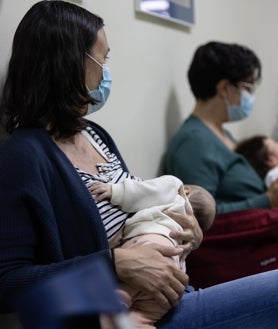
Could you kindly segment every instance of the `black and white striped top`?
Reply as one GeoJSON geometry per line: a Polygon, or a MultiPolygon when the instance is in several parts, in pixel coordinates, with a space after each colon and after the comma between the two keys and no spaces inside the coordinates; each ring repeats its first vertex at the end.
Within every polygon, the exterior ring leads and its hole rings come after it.
{"type": "MultiPolygon", "coordinates": [[[[102,141],[100,138],[91,127],[87,127],[82,133],[86,136],[91,143],[97,150],[107,162],[97,164],[98,174],[93,174],[87,173],[83,171],[78,168],[76,168],[81,178],[88,188],[92,183],[98,181],[108,183],[117,183],[121,182],[127,178],[132,179],[139,181],[142,179],[131,175],[127,172],[122,169],[121,164],[115,154],[110,152],[108,148],[102,141]]],[[[103,201],[95,201],[97,205],[99,212],[104,224],[109,242],[123,227],[127,218],[128,218],[130,214],[124,212],[117,206],[112,205],[107,199],[103,201]]]]}

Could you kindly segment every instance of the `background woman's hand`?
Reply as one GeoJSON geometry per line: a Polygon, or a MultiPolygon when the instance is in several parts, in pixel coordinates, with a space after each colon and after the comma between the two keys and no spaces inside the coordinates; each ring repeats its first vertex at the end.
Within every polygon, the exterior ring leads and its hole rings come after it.
{"type": "Polygon", "coordinates": [[[128,249],[120,248],[114,249],[116,271],[119,279],[138,290],[146,293],[154,298],[164,309],[168,310],[176,304],[183,294],[186,286],[188,285],[188,276],[182,271],[176,267],[174,263],[169,257],[182,254],[184,248],[168,247],[155,244],[150,245],[133,247],[128,249]]]}
{"type": "Polygon", "coordinates": [[[270,201],[271,207],[278,207],[278,179],[277,178],[271,185],[267,191],[267,193],[266,193],[270,201]]]}

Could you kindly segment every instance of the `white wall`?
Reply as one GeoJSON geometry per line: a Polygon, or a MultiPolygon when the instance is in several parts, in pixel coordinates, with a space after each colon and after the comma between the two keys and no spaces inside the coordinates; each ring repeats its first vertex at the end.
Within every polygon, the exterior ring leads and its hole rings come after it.
{"type": "MultiPolygon", "coordinates": [[[[136,13],[134,9],[134,0],[81,0],[76,2],[105,18],[106,30],[111,49],[109,64],[113,76],[112,92],[106,106],[99,112],[89,117],[101,124],[112,134],[124,156],[131,171],[142,178],[150,178],[159,174],[161,161],[169,140],[175,131],[192,109],[194,101],[186,79],[186,71],[194,51],[202,43],[212,40],[241,43],[253,48],[263,63],[263,81],[256,95],[256,104],[254,112],[251,117],[240,123],[229,124],[228,126],[238,138],[258,133],[264,133],[278,138],[277,118],[278,108],[278,78],[276,60],[278,56],[278,41],[276,37],[278,4],[278,0],[195,0],[196,8],[196,25],[191,29],[153,17],[136,13]]],[[[0,73],[2,78],[4,73],[10,51],[12,36],[19,21],[28,8],[38,1],[26,0],[0,0],[0,73]]]]}

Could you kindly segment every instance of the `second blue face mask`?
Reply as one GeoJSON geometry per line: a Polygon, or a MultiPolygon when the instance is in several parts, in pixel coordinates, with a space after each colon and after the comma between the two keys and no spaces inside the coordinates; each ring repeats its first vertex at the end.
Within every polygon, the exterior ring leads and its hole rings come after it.
{"type": "Polygon", "coordinates": [[[238,121],[243,119],[249,116],[253,109],[255,98],[254,96],[245,90],[241,90],[240,104],[238,105],[227,105],[227,109],[229,118],[229,121],[238,121]]]}

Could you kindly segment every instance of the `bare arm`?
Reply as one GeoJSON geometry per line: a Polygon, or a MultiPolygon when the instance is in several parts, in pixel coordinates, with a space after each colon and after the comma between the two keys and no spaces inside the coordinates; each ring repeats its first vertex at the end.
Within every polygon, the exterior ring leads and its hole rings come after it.
{"type": "Polygon", "coordinates": [[[278,207],[278,179],[276,179],[271,185],[269,188],[266,193],[269,199],[272,208],[273,207],[278,207]]]}

